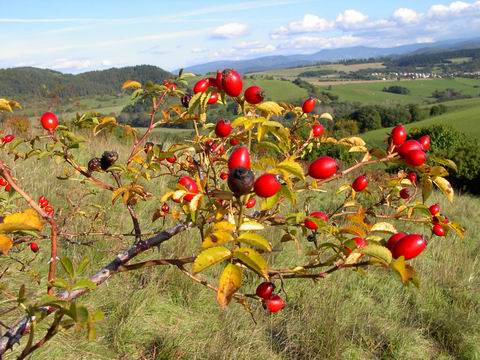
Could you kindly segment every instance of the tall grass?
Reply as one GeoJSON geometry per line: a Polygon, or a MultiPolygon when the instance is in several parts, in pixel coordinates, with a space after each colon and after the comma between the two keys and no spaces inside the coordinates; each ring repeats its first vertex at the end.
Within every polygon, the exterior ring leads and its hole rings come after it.
{"type": "MultiPolygon", "coordinates": [[[[174,268],[160,267],[117,275],[81,300],[91,307],[103,310],[107,318],[99,325],[97,342],[87,342],[83,334],[72,331],[60,334],[34,355],[33,359],[307,359],[480,359],[480,258],[479,225],[480,199],[469,196],[459,196],[452,206],[435,194],[433,201],[438,201],[450,218],[460,221],[468,230],[467,238],[462,240],[454,236],[433,239],[423,254],[412,262],[421,276],[421,288],[403,287],[396,276],[382,269],[371,270],[366,274],[344,270],[318,281],[286,281],[287,305],[285,312],[269,316],[259,306],[253,309],[254,324],[251,316],[239,305],[233,304],[225,312],[218,309],[213,292],[190,280],[174,268]]],[[[45,160],[14,164],[16,173],[29,192],[36,195],[45,194],[59,211],[67,206],[66,197],[76,202],[84,190],[75,180],[57,181],[51,175],[63,175],[63,168],[45,160]]],[[[105,238],[74,238],[76,243],[92,239],[95,244],[88,246],[62,241],[60,253],[78,260],[85,256],[90,259],[89,272],[95,271],[132,242],[132,238],[105,238]]],[[[130,219],[121,204],[110,205],[110,195],[98,192],[86,198],[90,204],[107,204],[104,209],[87,208],[88,213],[101,212],[99,223],[109,226],[116,232],[131,231],[130,219]]],[[[199,235],[192,230],[148,253],[141,259],[191,255],[200,245],[199,235]]],[[[8,286],[15,290],[21,282],[27,282],[29,293],[44,289],[45,284],[36,284],[33,269],[38,269],[45,276],[48,258],[47,244],[41,244],[42,249],[31,270],[9,280],[8,286]]],[[[264,232],[276,249],[285,249],[281,253],[275,250],[270,259],[277,266],[286,266],[306,260],[298,254],[293,243],[280,243],[276,232],[264,232]]],[[[92,155],[100,155],[103,150],[118,150],[122,160],[127,156],[127,145],[101,137],[92,141],[79,160],[85,164],[92,155]]],[[[161,229],[161,221],[151,224],[150,219],[153,209],[160,204],[158,199],[137,207],[144,230],[151,231],[161,229]]],[[[318,195],[317,206],[323,209],[333,209],[339,200],[330,192],[318,195]]],[[[90,225],[90,219],[79,215],[70,227],[72,231],[83,231],[90,225]]],[[[160,181],[148,185],[148,190],[158,197],[168,184],[160,181]]],[[[245,282],[245,291],[253,292],[260,279],[250,274],[245,282]]],[[[206,273],[211,280],[218,278],[219,269],[214,269],[206,273]]],[[[410,226],[407,230],[428,233],[429,229],[410,226]]],[[[19,352],[7,354],[7,359],[14,358],[19,352]]],[[[16,257],[32,257],[26,252],[16,257]]],[[[305,250],[310,244],[302,241],[302,246],[305,250]]],[[[165,226],[173,224],[170,219],[165,226]]]]}

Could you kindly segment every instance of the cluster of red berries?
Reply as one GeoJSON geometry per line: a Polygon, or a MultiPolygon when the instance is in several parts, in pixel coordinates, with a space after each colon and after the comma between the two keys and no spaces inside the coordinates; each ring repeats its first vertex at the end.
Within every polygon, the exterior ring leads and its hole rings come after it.
{"type": "Polygon", "coordinates": [[[1,138],[1,142],[5,144],[8,143],[12,142],[14,139],[15,138],[14,135],[10,134],[8,134],[6,135],[1,138]]]}
{"type": "Polygon", "coordinates": [[[40,206],[47,214],[47,215],[51,216],[54,214],[54,210],[52,206],[49,203],[45,196],[41,196],[38,201],[38,202],[40,206]]]}
{"type": "Polygon", "coordinates": [[[393,235],[388,239],[387,243],[387,247],[392,253],[392,257],[396,259],[403,255],[406,260],[412,259],[416,257],[425,249],[427,244],[423,236],[419,234],[408,234],[401,232],[393,235]]]}
{"type": "Polygon", "coordinates": [[[11,190],[11,185],[2,177],[0,177],[0,187],[4,187],[4,189],[7,193],[8,192],[11,190]]]}
{"type": "MultiPolygon", "coordinates": [[[[313,212],[309,214],[309,217],[317,218],[323,220],[324,222],[328,222],[329,218],[327,214],[321,211],[316,211],[318,212],[313,212]]],[[[318,226],[316,222],[308,218],[307,217],[304,221],[304,225],[309,229],[313,231],[314,231],[318,230],[318,226]]]]}
{"type": "Polygon", "coordinates": [[[395,145],[395,150],[406,162],[409,166],[416,167],[424,165],[427,159],[427,156],[425,152],[429,150],[430,146],[430,137],[427,135],[421,137],[417,140],[407,140],[407,133],[405,129],[402,125],[396,125],[392,130],[390,138],[393,145],[395,145]]]}
{"type": "Polygon", "coordinates": [[[285,301],[278,295],[273,293],[275,289],[275,285],[270,282],[264,282],[257,286],[256,295],[262,299],[262,303],[265,309],[272,313],[278,312],[284,309],[285,305],[285,301]]]}
{"type": "Polygon", "coordinates": [[[439,204],[434,204],[429,207],[430,214],[432,215],[432,222],[433,226],[432,229],[432,233],[436,235],[437,236],[441,237],[445,236],[445,230],[442,224],[446,224],[450,223],[448,217],[444,217],[443,221],[438,217],[442,214],[440,214],[440,208],[439,204]]]}

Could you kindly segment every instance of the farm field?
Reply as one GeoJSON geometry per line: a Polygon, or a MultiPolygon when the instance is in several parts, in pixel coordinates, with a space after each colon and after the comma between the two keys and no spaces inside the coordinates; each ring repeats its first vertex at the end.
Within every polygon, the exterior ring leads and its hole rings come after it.
{"type": "Polygon", "coordinates": [[[462,94],[476,97],[480,96],[480,80],[461,78],[455,78],[453,79],[412,80],[372,82],[366,82],[360,83],[332,85],[330,91],[326,86],[324,89],[339,97],[339,101],[359,102],[363,104],[381,104],[385,105],[392,104],[407,104],[416,103],[433,102],[432,93],[436,90],[444,90],[448,88],[463,92],[462,94]],[[401,86],[410,90],[410,94],[406,95],[394,94],[381,91],[385,87],[391,86],[401,86]]]}
{"type": "Polygon", "coordinates": [[[272,76],[276,78],[285,78],[290,80],[294,80],[300,73],[308,71],[329,70],[348,73],[366,69],[381,69],[385,67],[382,63],[378,62],[377,63],[373,63],[353,64],[349,65],[341,64],[328,64],[302,67],[282,69],[277,69],[268,71],[260,72],[254,72],[247,75],[251,75],[260,77],[267,76],[272,76]]]}

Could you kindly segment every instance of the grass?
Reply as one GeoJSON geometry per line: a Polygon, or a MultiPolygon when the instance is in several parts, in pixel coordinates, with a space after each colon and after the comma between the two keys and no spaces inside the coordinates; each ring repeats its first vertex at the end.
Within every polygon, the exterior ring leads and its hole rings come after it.
{"type": "MultiPolygon", "coordinates": [[[[476,138],[480,137],[480,120],[479,116],[480,112],[480,101],[477,99],[465,99],[461,100],[443,103],[448,107],[448,111],[441,115],[405,125],[406,129],[409,129],[415,127],[424,127],[432,125],[448,125],[472,137],[476,138]]],[[[362,136],[368,143],[377,145],[383,142],[391,128],[384,128],[363,133],[362,136]]]]}
{"type": "MultiPolygon", "coordinates": [[[[450,88],[463,92],[461,94],[477,97],[480,95],[480,90],[474,86],[479,84],[477,79],[455,78],[453,79],[412,80],[369,82],[333,85],[330,91],[333,94],[339,96],[339,101],[359,102],[363,104],[405,104],[431,102],[435,100],[430,96],[436,90],[443,90],[450,88]],[[394,94],[382,91],[384,87],[389,87],[392,86],[401,86],[410,90],[410,94],[406,95],[394,94]]],[[[325,91],[330,88],[324,87],[325,91]]]]}
{"type": "MultiPolygon", "coordinates": [[[[241,306],[234,304],[226,311],[218,310],[213,292],[189,280],[174,268],[160,267],[117,275],[81,301],[105,312],[106,318],[99,327],[97,342],[86,342],[82,334],[71,331],[61,334],[32,357],[36,359],[319,359],[480,359],[480,268],[478,235],[480,228],[477,215],[480,211],[480,199],[461,194],[454,204],[449,204],[436,193],[432,201],[438,201],[449,217],[462,223],[469,230],[464,241],[454,236],[433,240],[421,257],[412,261],[421,276],[422,285],[419,289],[402,286],[394,275],[381,269],[369,271],[368,275],[343,270],[315,283],[308,281],[287,281],[285,289],[288,295],[288,305],[284,312],[269,317],[258,306],[253,309],[256,325],[241,306]]],[[[86,189],[74,181],[58,181],[52,176],[63,174],[63,169],[43,159],[15,165],[16,174],[29,192],[36,195],[45,194],[58,210],[67,206],[66,197],[77,203],[86,189]]],[[[104,204],[99,208],[87,206],[85,219],[79,215],[69,229],[80,232],[90,226],[89,216],[98,212],[97,226],[109,226],[117,232],[130,231],[130,219],[121,204],[111,205],[110,194],[98,192],[86,198],[89,204],[104,204]]],[[[85,256],[91,261],[87,272],[93,272],[131,243],[130,237],[116,239],[96,237],[86,239],[79,237],[75,241],[94,240],[94,246],[84,246],[61,241],[60,253],[78,260],[85,256]]],[[[147,254],[141,259],[189,255],[199,247],[200,240],[196,232],[191,231],[147,254]]],[[[278,231],[264,231],[265,235],[281,253],[274,252],[268,260],[278,266],[288,266],[305,261],[297,252],[293,243],[281,243],[278,231]]],[[[119,151],[121,161],[128,155],[128,144],[103,137],[91,139],[79,157],[81,165],[107,148],[119,151]]],[[[152,224],[149,220],[167,183],[157,179],[147,187],[157,197],[152,201],[137,206],[142,225],[149,231],[161,228],[161,222],[152,224]]],[[[35,272],[28,270],[4,284],[16,290],[21,282],[27,282],[29,293],[44,288],[45,284],[35,285],[35,272]]],[[[327,210],[335,208],[341,198],[330,192],[316,197],[315,208],[327,210]]],[[[42,250],[32,266],[45,275],[48,258],[47,245],[42,243],[42,250]]],[[[250,275],[245,282],[246,291],[253,292],[259,279],[250,275]]],[[[429,233],[428,227],[410,227],[406,230],[429,233]]],[[[218,277],[218,267],[207,273],[212,280],[218,277]]],[[[24,260],[32,256],[26,252],[14,255],[24,260]]],[[[172,132],[161,129],[159,140],[172,132]]],[[[7,354],[6,359],[14,359],[18,352],[7,354]]],[[[311,245],[302,239],[302,247],[306,249],[311,245]]],[[[6,260],[1,258],[3,269],[6,260]]]]}

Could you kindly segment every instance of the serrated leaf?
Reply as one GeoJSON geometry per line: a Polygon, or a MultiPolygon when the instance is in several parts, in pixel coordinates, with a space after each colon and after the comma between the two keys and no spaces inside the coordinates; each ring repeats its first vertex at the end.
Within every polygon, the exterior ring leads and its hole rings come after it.
{"type": "Polygon", "coordinates": [[[370,244],[366,246],[355,250],[356,252],[360,252],[376,259],[387,265],[391,263],[392,259],[392,255],[389,249],[386,248],[386,247],[374,244],[370,244]]]}
{"type": "Polygon", "coordinates": [[[218,230],[219,231],[214,231],[210,233],[207,235],[202,243],[202,248],[208,248],[220,245],[234,240],[234,238],[231,232],[229,232],[218,230]]]}
{"type": "Polygon", "coordinates": [[[223,271],[220,277],[218,289],[217,294],[217,301],[222,309],[224,309],[227,307],[236,291],[241,287],[243,274],[242,275],[242,270],[239,266],[232,264],[228,264],[223,271]]]}
{"type": "Polygon", "coordinates": [[[261,203],[261,210],[264,211],[269,210],[275,206],[279,200],[281,195],[280,192],[277,192],[277,193],[270,197],[266,198],[263,199],[261,203]]]}
{"type": "Polygon", "coordinates": [[[283,108],[275,102],[271,101],[267,101],[257,105],[257,109],[260,111],[269,115],[281,115],[283,111],[283,108]]]}
{"type": "Polygon", "coordinates": [[[231,256],[231,251],[224,247],[212,247],[202,251],[196,258],[193,264],[193,272],[198,273],[204,270],[209,267],[214,265],[227,259],[231,256]]]}
{"type": "Polygon", "coordinates": [[[268,265],[266,261],[262,256],[262,255],[252,248],[244,248],[239,248],[234,251],[233,256],[239,260],[248,267],[263,277],[268,280],[268,265]]]}
{"type": "Polygon", "coordinates": [[[73,264],[71,261],[68,257],[62,257],[60,261],[61,265],[64,270],[68,275],[71,278],[73,278],[75,274],[73,264]]]}
{"type": "Polygon", "coordinates": [[[401,280],[404,285],[408,284],[411,281],[414,285],[418,287],[419,286],[419,282],[416,276],[416,273],[413,267],[405,262],[405,260],[403,256],[401,256],[392,263],[391,264],[392,269],[399,275],[401,280]]]}
{"type": "Polygon", "coordinates": [[[453,202],[454,196],[454,191],[449,181],[442,177],[433,177],[432,180],[443,193],[447,198],[450,202],[453,202]]]}
{"type": "Polygon", "coordinates": [[[1,235],[0,233],[0,251],[3,255],[7,255],[13,245],[13,241],[8,237],[5,235],[1,235]]]}
{"type": "Polygon", "coordinates": [[[454,170],[454,171],[458,171],[457,166],[452,160],[442,158],[432,155],[430,157],[429,155],[429,159],[435,162],[448,167],[454,170]]]}
{"type": "Polygon", "coordinates": [[[271,245],[270,244],[266,238],[259,234],[251,232],[244,232],[246,233],[242,233],[238,238],[237,236],[237,241],[257,248],[268,252],[272,251],[271,245]]]}
{"type": "Polygon", "coordinates": [[[389,223],[385,222],[380,222],[373,225],[370,230],[372,232],[383,232],[395,234],[397,231],[393,225],[389,223]]]}
{"type": "Polygon", "coordinates": [[[213,230],[216,231],[223,231],[232,233],[235,229],[236,228],[235,225],[227,221],[220,221],[222,222],[215,223],[213,226],[213,230]]]}
{"type": "Polygon", "coordinates": [[[140,82],[132,80],[126,80],[122,85],[122,89],[130,89],[128,88],[136,89],[140,89],[142,86],[140,82]]]}
{"type": "Polygon", "coordinates": [[[460,224],[453,222],[452,222],[447,225],[447,226],[455,232],[459,237],[463,239],[465,237],[465,233],[466,231],[460,224]]]}
{"type": "Polygon", "coordinates": [[[41,231],[43,227],[43,222],[36,211],[30,208],[20,213],[15,213],[7,216],[3,219],[3,223],[0,223],[0,233],[5,233],[22,230],[30,230],[41,231]]]}
{"type": "Polygon", "coordinates": [[[285,160],[275,166],[279,169],[282,169],[290,174],[295,176],[300,179],[304,181],[305,177],[303,169],[301,165],[297,162],[293,160],[285,160]]]}
{"type": "Polygon", "coordinates": [[[339,140],[338,143],[341,144],[353,147],[354,146],[365,146],[366,144],[365,142],[362,138],[358,137],[347,137],[349,138],[344,138],[339,140]]]}

